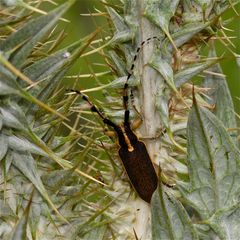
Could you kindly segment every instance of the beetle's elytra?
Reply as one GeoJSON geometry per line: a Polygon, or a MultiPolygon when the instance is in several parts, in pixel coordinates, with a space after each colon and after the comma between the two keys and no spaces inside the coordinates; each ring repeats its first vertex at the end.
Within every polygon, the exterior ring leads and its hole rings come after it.
{"type": "Polygon", "coordinates": [[[154,169],[152,162],[148,153],[145,145],[143,142],[139,141],[137,137],[131,129],[129,121],[129,110],[125,110],[125,119],[123,124],[119,126],[114,123],[108,119],[103,120],[106,124],[114,128],[114,129],[117,134],[120,147],[118,152],[121,159],[130,181],[135,190],[144,201],[150,202],[153,193],[157,187],[158,183],[158,178],[154,169]]]}
{"type": "MultiPolygon", "coordinates": [[[[152,163],[144,143],[138,140],[136,136],[135,137],[136,139],[132,141],[132,145],[134,150],[131,152],[126,148],[121,146],[119,150],[119,154],[131,183],[138,194],[141,198],[147,202],[150,202],[153,193],[157,187],[158,179],[156,174],[152,163]]],[[[130,128],[128,135],[135,135],[130,128]]]]}

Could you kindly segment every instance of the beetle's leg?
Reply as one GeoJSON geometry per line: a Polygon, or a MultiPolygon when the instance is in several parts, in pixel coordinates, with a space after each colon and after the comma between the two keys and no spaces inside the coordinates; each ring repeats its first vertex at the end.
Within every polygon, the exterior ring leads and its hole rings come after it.
{"type": "Polygon", "coordinates": [[[105,117],[101,111],[91,102],[85,94],[81,93],[81,91],[72,89],[67,89],[66,91],[70,92],[75,93],[81,96],[84,101],[88,102],[88,103],[90,106],[91,111],[97,113],[99,116],[103,121],[103,122],[109,126],[113,127],[116,130],[118,130],[118,126],[109,119],[105,117]]]}
{"type": "Polygon", "coordinates": [[[104,134],[111,138],[115,136],[115,132],[113,131],[107,130],[109,129],[104,129],[104,134]]]}
{"type": "Polygon", "coordinates": [[[134,130],[138,129],[141,125],[142,123],[143,122],[141,116],[140,118],[134,119],[135,120],[131,122],[131,129],[134,130]]]}
{"type": "Polygon", "coordinates": [[[166,134],[166,129],[162,129],[159,133],[156,134],[158,135],[153,136],[149,136],[139,137],[140,140],[145,140],[143,139],[150,140],[154,140],[158,139],[166,134]]]}

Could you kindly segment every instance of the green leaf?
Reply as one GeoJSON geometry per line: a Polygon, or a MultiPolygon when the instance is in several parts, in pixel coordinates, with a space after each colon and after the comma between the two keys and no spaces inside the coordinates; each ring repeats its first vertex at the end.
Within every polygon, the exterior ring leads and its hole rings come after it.
{"type": "Polygon", "coordinates": [[[0,134],[0,161],[4,158],[7,152],[8,148],[8,140],[6,136],[7,135],[5,135],[1,133],[0,134]]]}
{"type": "Polygon", "coordinates": [[[171,19],[174,15],[179,3],[179,0],[171,0],[173,1],[165,0],[148,0],[146,6],[145,15],[151,22],[155,24],[162,29],[162,31],[166,34],[168,38],[175,48],[176,48],[175,44],[169,32],[169,24],[171,19]]]}
{"type": "Polygon", "coordinates": [[[181,87],[182,85],[186,83],[190,80],[195,76],[196,76],[202,72],[203,71],[207,69],[218,62],[220,60],[218,59],[216,60],[211,60],[201,63],[188,65],[188,67],[184,69],[177,72],[174,76],[174,78],[175,84],[177,88],[181,87]]]}
{"type": "Polygon", "coordinates": [[[6,83],[7,82],[1,79],[0,80],[0,95],[3,96],[3,95],[16,94],[18,91],[10,86],[10,85],[6,83]]]}
{"type": "Polygon", "coordinates": [[[106,232],[107,228],[107,224],[105,224],[92,230],[84,236],[84,239],[89,240],[87,239],[98,240],[103,240],[105,239],[104,236],[106,232]]]}
{"type": "Polygon", "coordinates": [[[174,15],[176,10],[179,3],[179,0],[175,0],[171,1],[167,0],[148,0],[146,6],[145,14],[149,20],[150,20],[158,26],[165,32],[169,32],[169,23],[171,19],[174,15]]]}
{"type": "Polygon", "coordinates": [[[29,127],[27,120],[23,111],[15,102],[7,100],[9,101],[5,102],[4,103],[0,108],[0,110],[2,114],[3,126],[5,126],[17,129],[26,131],[29,127]]]}
{"type": "Polygon", "coordinates": [[[4,160],[4,170],[5,174],[7,174],[12,164],[13,158],[12,151],[10,151],[12,150],[8,151],[4,160]]]}
{"type": "Polygon", "coordinates": [[[177,201],[173,195],[169,193],[164,191],[163,187],[160,184],[159,186],[152,196],[151,204],[152,222],[152,240],[163,240],[170,239],[174,240],[181,239],[187,240],[194,239],[198,239],[196,231],[193,226],[189,217],[187,213],[179,201],[177,201]]]}
{"type": "Polygon", "coordinates": [[[133,31],[127,26],[123,18],[112,8],[108,7],[107,9],[108,13],[109,14],[114,25],[116,30],[112,39],[112,43],[126,42],[133,39],[134,35],[133,31]]]}
{"type": "Polygon", "coordinates": [[[150,63],[148,64],[160,73],[171,89],[176,90],[175,84],[173,78],[173,70],[171,66],[166,60],[162,58],[162,57],[158,50],[154,55],[154,56],[150,63]]]}
{"type": "Polygon", "coordinates": [[[25,69],[24,69],[23,73],[27,76],[33,81],[37,81],[41,80],[46,77],[51,78],[52,74],[56,74],[61,68],[67,64],[65,63],[69,63],[69,60],[72,59],[72,55],[80,46],[82,41],[79,41],[72,45],[60,50],[57,52],[51,55],[36,62],[30,66],[25,69]]]}
{"type": "Polygon", "coordinates": [[[27,234],[27,227],[29,215],[31,203],[32,202],[32,198],[31,198],[22,216],[15,227],[14,231],[13,232],[11,240],[26,240],[28,239],[27,234]]]}
{"type": "MultiPolygon", "coordinates": [[[[230,92],[225,78],[223,75],[220,64],[216,64],[209,69],[209,72],[211,72],[214,74],[208,73],[206,74],[203,82],[203,86],[210,89],[208,92],[208,98],[206,98],[206,101],[215,106],[213,111],[217,117],[221,120],[226,128],[237,128],[237,125],[235,116],[234,111],[234,107],[230,92]]],[[[209,53],[209,57],[212,58],[216,57],[216,52],[213,44],[212,43],[211,48],[209,53]]]]}
{"type": "Polygon", "coordinates": [[[54,190],[58,190],[70,179],[73,174],[73,171],[75,170],[70,169],[68,170],[56,170],[42,176],[43,183],[47,186],[54,190]]]}
{"type": "Polygon", "coordinates": [[[0,199],[0,207],[1,211],[0,213],[1,219],[8,219],[12,218],[11,219],[16,217],[16,216],[9,204],[9,202],[5,200],[0,199]]]}
{"type": "Polygon", "coordinates": [[[167,94],[165,93],[158,92],[156,95],[156,108],[158,111],[160,115],[161,119],[163,123],[166,128],[169,128],[169,110],[168,105],[169,99],[167,94]]]}
{"type": "MultiPolygon", "coordinates": [[[[7,69],[1,64],[0,65],[0,96],[4,96],[10,94],[17,94],[19,89],[18,88],[17,84],[15,82],[16,77],[7,69]]],[[[1,51],[0,53],[0,59],[1,57],[1,51]]]]}
{"type": "Polygon", "coordinates": [[[25,129],[24,124],[22,124],[18,118],[14,113],[14,112],[10,111],[12,110],[4,107],[2,107],[1,106],[0,111],[2,115],[3,122],[3,126],[4,126],[17,129],[19,130],[23,130],[25,129]]]}
{"type": "Polygon", "coordinates": [[[56,207],[53,203],[49,197],[47,192],[41,180],[40,175],[37,168],[35,161],[31,155],[29,153],[25,152],[14,152],[12,153],[13,157],[13,163],[22,173],[30,182],[34,185],[41,195],[52,208],[60,217],[62,220],[66,221],[63,217],[58,211],[56,207]]]}
{"type": "Polygon", "coordinates": [[[13,164],[23,173],[25,177],[29,179],[32,183],[38,190],[42,195],[44,197],[45,197],[47,193],[43,185],[41,180],[40,175],[38,172],[37,167],[33,158],[30,154],[26,152],[27,153],[21,152],[15,152],[17,151],[13,152],[13,164]]]}
{"type": "Polygon", "coordinates": [[[3,123],[3,119],[1,113],[0,115],[0,132],[2,129],[3,123]]]}
{"type": "MultiPolygon", "coordinates": [[[[88,89],[87,89],[81,92],[86,93],[90,92],[99,91],[104,89],[111,88],[116,89],[123,88],[123,87],[126,82],[127,76],[123,76],[125,77],[120,77],[114,80],[107,84],[101,86],[88,89]]],[[[136,78],[132,77],[131,77],[128,82],[129,86],[133,87],[138,85],[139,83],[136,78]]]]}
{"type": "Polygon", "coordinates": [[[212,22],[204,22],[206,23],[200,22],[193,22],[195,23],[190,23],[185,25],[177,32],[172,34],[172,38],[177,47],[179,47],[183,45],[183,44],[187,42],[198,33],[202,31],[202,30],[207,28],[211,23],[212,22]]]}
{"type": "Polygon", "coordinates": [[[71,0],[63,4],[46,15],[44,15],[29,21],[20,29],[11,35],[4,41],[0,43],[0,50],[6,52],[10,52],[18,46],[20,46],[10,57],[10,62],[17,68],[21,68],[27,58],[37,43],[43,39],[46,34],[50,31],[60,18],[68,9],[73,3],[75,1],[71,0]]]}
{"type": "Polygon", "coordinates": [[[48,157],[48,153],[47,155],[41,148],[37,147],[37,146],[26,139],[22,138],[12,135],[7,137],[8,141],[9,148],[10,148],[15,151],[19,151],[28,152],[35,154],[37,154],[41,156],[45,156],[48,157]]]}
{"type": "Polygon", "coordinates": [[[231,208],[220,211],[213,215],[210,220],[206,222],[210,225],[214,232],[217,236],[213,236],[215,240],[216,238],[229,240],[238,239],[240,235],[239,221],[240,215],[240,207],[238,203],[236,206],[231,207],[231,208]]]}
{"type": "Polygon", "coordinates": [[[119,76],[123,76],[127,75],[126,66],[125,60],[124,62],[123,59],[121,59],[119,55],[114,51],[109,50],[108,52],[108,56],[109,55],[111,59],[114,64],[115,68],[116,68],[118,73],[119,73],[119,76]]]}
{"type": "Polygon", "coordinates": [[[190,113],[187,128],[188,150],[188,156],[187,163],[189,170],[189,177],[190,181],[188,184],[179,182],[179,188],[186,201],[197,211],[202,219],[209,219],[217,210],[229,208],[237,203],[240,192],[240,169],[239,165],[240,161],[239,153],[222,123],[213,113],[199,106],[195,103],[190,113]]]}

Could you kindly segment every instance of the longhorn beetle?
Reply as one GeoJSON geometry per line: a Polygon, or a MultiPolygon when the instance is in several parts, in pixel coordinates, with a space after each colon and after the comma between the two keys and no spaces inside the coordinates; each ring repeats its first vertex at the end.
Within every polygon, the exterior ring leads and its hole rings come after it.
{"type": "Polygon", "coordinates": [[[81,95],[83,100],[87,101],[91,108],[91,111],[97,113],[104,123],[113,128],[117,135],[120,148],[119,147],[118,153],[126,171],[130,181],[135,190],[142,199],[150,204],[151,198],[153,193],[157,187],[158,183],[158,178],[151,160],[147,150],[145,144],[137,138],[136,134],[132,130],[130,125],[129,118],[130,112],[128,108],[128,81],[132,75],[136,60],[139,53],[141,49],[145,43],[149,43],[153,39],[159,39],[156,37],[152,37],[147,39],[141,43],[140,47],[138,47],[131,66],[130,72],[124,85],[123,101],[124,109],[125,109],[124,116],[124,120],[122,124],[118,125],[113,122],[109,119],[105,117],[99,109],[90,101],[86,95],[77,90],[70,89],[66,90],[81,95]]]}

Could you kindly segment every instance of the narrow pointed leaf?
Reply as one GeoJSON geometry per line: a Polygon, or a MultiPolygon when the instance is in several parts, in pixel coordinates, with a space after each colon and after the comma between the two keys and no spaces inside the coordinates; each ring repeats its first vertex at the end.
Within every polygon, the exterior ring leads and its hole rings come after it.
{"type": "Polygon", "coordinates": [[[69,62],[69,57],[70,59],[72,55],[75,50],[81,45],[81,41],[73,45],[59,51],[51,55],[36,62],[24,70],[23,73],[31,79],[31,80],[36,81],[40,80],[46,77],[48,77],[60,70],[65,64],[69,62]]]}
{"type": "Polygon", "coordinates": [[[125,63],[119,56],[116,52],[112,51],[109,51],[108,54],[111,58],[111,59],[113,62],[115,67],[116,67],[119,74],[121,76],[127,75],[127,73],[125,63]]]}
{"type": "Polygon", "coordinates": [[[151,66],[160,73],[171,89],[176,90],[175,84],[173,78],[173,70],[169,63],[161,57],[161,56],[158,51],[154,56],[153,60],[150,62],[150,66],[151,66]]]}
{"type": "Polygon", "coordinates": [[[53,203],[49,197],[47,192],[41,180],[40,175],[37,168],[35,161],[32,156],[28,153],[20,152],[14,152],[13,155],[13,163],[22,173],[36,188],[42,196],[46,201],[52,208],[60,217],[63,221],[66,221],[63,217],[58,211],[56,207],[53,203]]]}
{"type": "Polygon", "coordinates": [[[17,93],[17,90],[13,88],[4,82],[5,81],[0,80],[0,95],[4,95],[15,94],[17,93]]]}
{"type": "Polygon", "coordinates": [[[113,37],[112,42],[112,43],[119,42],[125,42],[131,40],[133,37],[133,33],[131,29],[127,26],[124,20],[114,9],[109,7],[108,9],[107,7],[108,14],[110,15],[111,19],[112,20],[115,27],[116,31],[113,37]]]}
{"type": "Polygon", "coordinates": [[[220,211],[213,215],[211,219],[206,222],[212,227],[213,231],[215,234],[214,238],[217,239],[217,238],[229,240],[238,239],[240,235],[239,221],[240,215],[240,207],[238,203],[236,206],[231,207],[231,208],[220,211]]]}
{"type": "Polygon", "coordinates": [[[3,123],[3,119],[1,113],[0,114],[0,130],[2,130],[3,123]]]}
{"type": "Polygon", "coordinates": [[[107,225],[105,224],[102,226],[98,227],[94,229],[84,236],[84,239],[87,239],[85,240],[89,239],[100,240],[104,240],[104,236],[107,229],[107,225]]]}
{"type": "Polygon", "coordinates": [[[240,192],[240,169],[239,165],[240,161],[240,155],[229,135],[224,127],[222,122],[211,112],[199,106],[195,103],[190,113],[187,127],[188,145],[188,157],[187,161],[189,170],[189,177],[190,181],[188,185],[179,183],[179,188],[187,202],[198,212],[202,219],[208,218],[221,209],[229,208],[237,203],[240,192]]]}
{"type": "Polygon", "coordinates": [[[168,100],[168,96],[164,95],[160,93],[156,95],[156,107],[159,112],[161,119],[163,123],[166,128],[169,128],[169,115],[168,100]]]}
{"type": "Polygon", "coordinates": [[[0,44],[0,50],[6,52],[11,51],[17,46],[23,44],[17,51],[12,54],[10,58],[10,62],[17,68],[21,68],[22,65],[33,49],[36,44],[50,31],[60,18],[73,3],[72,0],[63,4],[46,15],[41,16],[32,20],[25,24],[22,28],[15,32],[13,34],[0,44]]]}
{"type": "Polygon", "coordinates": [[[148,0],[146,5],[147,7],[145,11],[145,14],[150,21],[154,23],[162,29],[165,33],[168,32],[169,32],[169,23],[171,19],[174,15],[176,10],[179,3],[179,0],[175,0],[171,1],[167,0],[148,0]]]}
{"type": "Polygon", "coordinates": [[[8,136],[8,142],[9,148],[10,148],[15,151],[20,151],[29,152],[35,154],[37,154],[43,156],[49,156],[45,152],[34,144],[29,141],[26,139],[22,138],[12,135],[13,136],[8,136]]]}
{"type": "Polygon", "coordinates": [[[27,236],[27,227],[29,215],[31,204],[32,199],[31,198],[22,216],[18,222],[16,226],[12,235],[12,236],[11,240],[24,240],[28,239],[27,236]]]}
{"type": "Polygon", "coordinates": [[[0,110],[2,115],[3,125],[4,126],[10,127],[13,128],[20,130],[24,130],[25,128],[24,129],[24,124],[22,124],[17,117],[18,116],[15,116],[13,112],[9,111],[11,110],[3,107],[1,107],[0,110]]]}
{"type": "MultiPolygon", "coordinates": [[[[210,22],[204,22],[206,23],[200,22],[193,22],[195,23],[190,23],[183,26],[180,31],[177,32],[172,34],[172,38],[177,47],[179,47],[183,45],[183,44],[187,42],[194,36],[198,33],[200,32],[208,26],[210,25],[210,22]]],[[[171,47],[172,49],[172,46],[171,47]]]]}
{"type": "Polygon", "coordinates": [[[4,158],[7,152],[8,148],[8,143],[7,138],[4,134],[0,133],[0,161],[4,158]]]}
{"type": "Polygon", "coordinates": [[[161,184],[154,193],[152,197],[151,203],[152,221],[152,240],[163,240],[170,239],[174,240],[181,239],[189,240],[194,239],[194,240],[198,239],[196,231],[193,226],[189,217],[180,202],[175,199],[172,194],[168,193],[164,191],[161,184]]]}
{"type": "MultiPolygon", "coordinates": [[[[16,83],[15,82],[16,77],[6,68],[1,64],[0,65],[0,96],[5,95],[11,94],[15,94],[18,93],[18,87],[16,83]]],[[[0,53],[0,59],[1,57],[1,51],[0,53]]]]}
{"type": "Polygon", "coordinates": [[[124,19],[112,8],[111,7],[107,7],[108,14],[109,14],[111,18],[117,32],[125,31],[128,30],[128,27],[124,21],[124,19]]]}
{"type": "Polygon", "coordinates": [[[68,170],[59,170],[53,171],[49,174],[43,175],[42,178],[44,185],[45,185],[51,188],[51,189],[58,190],[68,181],[73,173],[74,170],[70,169],[68,170]]]}
{"type": "Polygon", "coordinates": [[[9,127],[21,130],[25,130],[29,128],[29,125],[26,118],[24,113],[20,107],[16,103],[12,101],[8,101],[0,107],[0,110],[2,114],[3,125],[9,127]]]}
{"type": "MultiPolygon", "coordinates": [[[[228,87],[227,82],[224,76],[219,76],[223,73],[222,72],[220,64],[216,64],[209,69],[210,72],[213,72],[213,74],[209,73],[205,76],[203,84],[206,87],[211,89],[208,92],[208,94],[209,98],[206,98],[206,102],[207,101],[211,104],[215,105],[214,109],[213,111],[218,118],[222,121],[226,128],[235,128],[237,127],[236,120],[234,112],[234,107],[230,92],[228,87]]],[[[216,52],[213,44],[212,47],[209,53],[209,57],[216,57],[216,52]]]]}
{"type": "Polygon", "coordinates": [[[207,69],[218,62],[220,60],[216,59],[218,60],[210,60],[206,62],[195,64],[193,64],[182,70],[181,70],[174,75],[174,78],[175,84],[177,88],[181,87],[184,83],[187,83],[192,77],[196,76],[202,72],[203,71],[207,69]]]}

